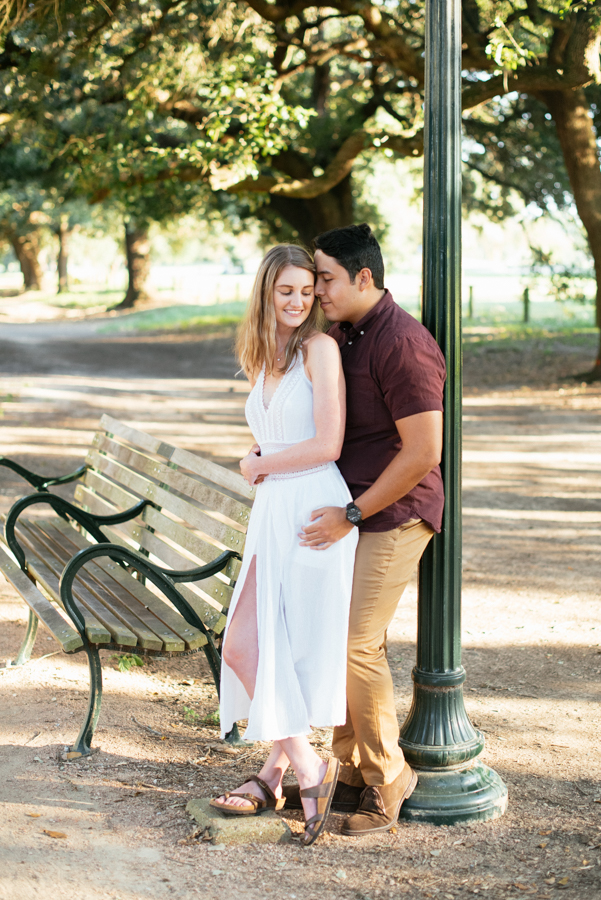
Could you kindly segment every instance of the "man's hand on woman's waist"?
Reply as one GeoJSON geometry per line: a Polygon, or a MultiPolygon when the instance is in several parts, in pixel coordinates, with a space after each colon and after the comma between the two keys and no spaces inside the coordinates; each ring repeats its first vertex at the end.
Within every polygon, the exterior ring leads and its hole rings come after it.
{"type": "MultiPolygon", "coordinates": [[[[442,412],[428,411],[395,421],[402,443],[402,449],[371,486],[354,501],[366,519],[400,499],[412,490],[434,468],[439,464],[442,450],[442,412]]],[[[310,523],[301,530],[301,546],[308,546],[312,549],[325,549],[346,535],[354,526],[346,518],[346,508],[327,507],[313,511],[310,523]]]]}

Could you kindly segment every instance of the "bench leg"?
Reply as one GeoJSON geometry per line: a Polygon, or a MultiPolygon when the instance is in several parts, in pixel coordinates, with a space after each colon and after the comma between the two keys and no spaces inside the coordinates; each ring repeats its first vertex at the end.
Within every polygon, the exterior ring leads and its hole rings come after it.
{"type": "Polygon", "coordinates": [[[38,625],[38,618],[33,610],[29,610],[29,617],[25,636],[13,666],[19,666],[27,663],[30,659],[37,633],[38,625]]]}
{"type": "Polygon", "coordinates": [[[100,658],[97,649],[88,645],[85,649],[88,656],[90,675],[89,703],[85,719],[75,743],[66,754],[66,759],[74,759],[91,754],[91,743],[100,713],[102,697],[102,674],[100,658]]]}
{"type": "Polygon", "coordinates": [[[233,727],[230,732],[227,733],[224,740],[228,743],[233,746],[248,747],[252,746],[252,742],[244,741],[241,737],[239,731],[238,724],[234,723],[233,727]]]}

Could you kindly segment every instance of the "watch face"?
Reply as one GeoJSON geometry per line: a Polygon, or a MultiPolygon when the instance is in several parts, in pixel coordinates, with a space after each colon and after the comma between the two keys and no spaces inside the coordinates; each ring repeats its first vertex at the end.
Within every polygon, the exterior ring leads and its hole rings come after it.
{"type": "Polygon", "coordinates": [[[347,508],[346,515],[347,519],[353,524],[355,525],[359,524],[362,520],[362,514],[360,510],[357,506],[353,505],[349,505],[347,508]]]}

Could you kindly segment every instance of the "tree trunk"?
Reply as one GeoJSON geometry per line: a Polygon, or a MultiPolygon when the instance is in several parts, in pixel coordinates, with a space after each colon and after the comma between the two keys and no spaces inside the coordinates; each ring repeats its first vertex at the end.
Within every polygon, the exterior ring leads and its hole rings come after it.
{"type": "MultiPolygon", "coordinates": [[[[596,324],[601,329],[601,172],[599,154],[588,102],[583,89],[571,91],[546,91],[540,93],[540,98],[546,105],[554,119],[577,209],[586,231],[594,263],[597,284],[596,307],[596,324]]],[[[601,343],[599,353],[592,372],[586,374],[586,380],[601,380],[601,343]]]]}
{"type": "Polygon", "coordinates": [[[126,294],[122,302],[114,308],[119,309],[126,309],[133,308],[136,304],[149,298],[146,284],[150,271],[150,247],[148,233],[148,227],[143,227],[128,223],[125,229],[125,245],[128,274],[128,286],[126,294]]]}
{"type": "Polygon", "coordinates": [[[298,234],[300,238],[306,246],[310,247],[314,237],[323,232],[333,228],[345,226],[353,223],[353,201],[351,176],[349,175],[334,188],[327,193],[312,199],[294,199],[276,195],[270,196],[270,205],[298,234]]]}
{"type": "Polygon", "coordinates": [[[57,269],[58,283],[57,292],[62,293],[68,291],[69,287],[68,280],[68,261],[70,230],[68,226],[69,218],[65,215],[60,217],[60,222],[56,231],[59,243],[59,249],[57,259],[57,269]]]}
{"type": "Polygon", "coordinates": [[[39,236],[36,230],[24,235],[13,233],[9,234],[9,239],[19,262],[23,276],[25,290],[41,290],[42,274],[38,259],[39,247],[39,236]]]}

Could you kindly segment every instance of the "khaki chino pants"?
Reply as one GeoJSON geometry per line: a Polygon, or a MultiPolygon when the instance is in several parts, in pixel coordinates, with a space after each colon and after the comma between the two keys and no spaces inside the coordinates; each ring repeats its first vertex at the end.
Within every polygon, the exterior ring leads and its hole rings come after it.
{"type": "Polygon", "coordinates": [[[404,768],[404,756],[398,744],[399,730],[394,699],[392,678],[386,656],[386,634],[401,596],[434,532],[422,519],[414,519],[396,529],[379,533],[365,533],[360,536],[355,560],[353,588],[350,611],[347,676],[347,724],[334,728],[333,753],[341,762],[340,781],[353,786],[380,786],[392,783],[404,768]]]}

